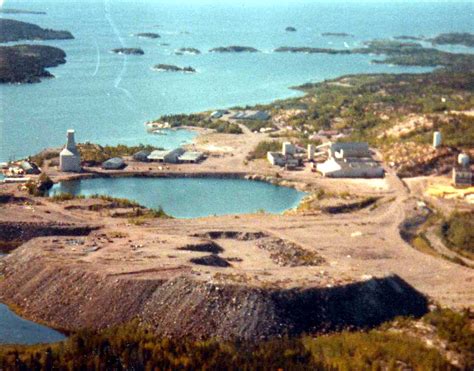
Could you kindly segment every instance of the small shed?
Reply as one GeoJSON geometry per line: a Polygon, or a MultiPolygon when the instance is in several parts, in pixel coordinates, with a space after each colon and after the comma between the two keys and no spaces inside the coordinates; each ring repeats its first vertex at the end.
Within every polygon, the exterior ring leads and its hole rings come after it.
{"type": "Polygon", "coordinates": [[[118,170],[122,169],[126,167],[126,165],[123,159],[118,157],[114,157],[116,158],[112,158],[106,161],[102,164],[102,168],[106,170],[118,170]]]}

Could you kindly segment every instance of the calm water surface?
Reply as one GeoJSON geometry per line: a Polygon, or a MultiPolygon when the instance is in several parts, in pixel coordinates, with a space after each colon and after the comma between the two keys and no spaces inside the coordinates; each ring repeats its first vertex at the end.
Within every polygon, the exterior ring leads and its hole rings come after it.
{"type": "MultiPolygon", "coordinates": [[[[165,114],[202,111],[208,109],[265,102],[300,94],[287,88],[307,82],[337,77],[344,74],[371,72],[421,72],[429,69],[397,67],[371,64],[371,59],[380,57],[360,55],[315,55],[271,53],[278,46],[306,46],[336,48],[357,47],[367,40],[392,37],[401,34],[433,36],[441,32],[472,31],[473,2],[375,2],[289,1],[260,2],[244,1],[137,1],[93,0],[76,1],[56,0],[5,0],[4,7],[46,11],[47,15],[8,15],[8,17],[37,24],[47,28],[71,30],[75,40],[49,41],[44,43],[62,48],[67,54],[67,63],[50,71],[57,77],[38,84],[1,86],[0,121],[0,161],[32,154],[46,147],[63,145],[66,128],[76,128],[78,140],[110,144],[124,143],[129,144],[148,143],[170,148],[193,139],[194,134],[182,130],[167,136],[148,136],[142,123],[165,114]],[[207,53],[210,48],[229,45],[246,45],[258,48],[262,53],[223,54],[207,53]],[[192,66],[199,71],[195,74],[167,73],[152,71],[152,66],[159,63],[192,66]],[[110,50],[119,47],[141,47],[145,52],[145,56],[124,56],[112,54],[110,50]],[[176,55],[175,50],[182,47],[196,47],[204,53],[198,55],[176,55]],[[344,32],[355,34],[354,38],[322,37],[322,32],[344,32]],[[158,32],[162,38],[155,40],[139,38],[132,35],[140,32],[158,32]],[[299,30],[292,33],[283,31],[289,24],[299,30]]],[[[470,52],[470,48],[456,47],[451,49],[470,52]]]]}
{"type": "Polygon", "coordinates": [[[0,303],[0,344],[32,344],[57,342],[65,339],[64,335],[43,325],[40,325],[22,318],[13,313],[6,305],[0,303]]]}
{"type": "Polygon", "coordinates": [[[101,178],[64,182],[55,185],[50,194],[69,193],[76,195],[89,195],[98,194],[133,200],[149,208],[157,208],[161,206],[169,215],[179,218],[193,218],[214,215],[221,215],[251,213],[263,210],[269,213],[281,213],[286,210],[297,206],[305,194],[291,188],[275,186],[268,183],[237,179],[181,178],[125,178],[101,178]]]}

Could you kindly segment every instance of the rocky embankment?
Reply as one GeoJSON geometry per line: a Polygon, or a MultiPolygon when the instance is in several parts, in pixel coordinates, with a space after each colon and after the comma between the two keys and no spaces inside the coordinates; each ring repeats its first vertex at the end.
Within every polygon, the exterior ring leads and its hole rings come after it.
{"type": "Polygon", "coordinates": [[[202,280],[184,273],[147,279],[131,274],[108,274],[101,270],[90,269],[87,259],[73,264],[63,264],[46,253],[49,249],[37,240],[33,240],[20,247],[4,259],[3,278],[0,282],[0,300],[14,305],[28,318],[46,323],[57,328],[68,330],[77,330],[83,328],[100,329],[129,321],[135,317],[150,325],[161,335],[173,337],[191,336],[197,338],[217,337],[224,339],[238,339],[253,340],[289,334],[313,333],[348,328],[362,328],[374,326],[400,315],[421,316],[427,311],[427,299],[397,276],[392,276],[339,286],[289,289],[259,287],[233,283],[220,283],[202,280]]]}
{"type": "Polygon", "coordinates": [[[44,29],[39,26],[30,23],[18,21],[17,20],[5,19],[0,18],[0,42],[10,42],[26,40],[55,40],[74,39],[73,35],[68,31],[59,31],[48,29],[44,29]]]}
{"type": "Polygon", "coordinates": [[[16,46],[0,47],[0,83],[34,83],[38,82],[43,78],[53,77],[53,75],[45,69],[66,63],[66,53],[62,50],[55,47],[40,45],[14,45],[16,46]]]}

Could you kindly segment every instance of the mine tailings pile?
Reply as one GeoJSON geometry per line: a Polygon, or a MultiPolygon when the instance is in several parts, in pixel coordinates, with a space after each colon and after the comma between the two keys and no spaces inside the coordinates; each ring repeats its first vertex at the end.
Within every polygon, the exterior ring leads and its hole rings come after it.
{"type": "Polygon", "coordinates": [[[42,322],[59,329],[73,331],[85,328],[99,329],[123,323],[138,318],[155,329],[158,334],[173,337],[183,337],[255,340],[285,335],[295,335],[303,333],[319,333],[347,328],[370,328],[398,316],[411,315],[417,317],[427,312],[427,299],[396,275],[335,287],[296,289],[271,289],[226,283],[218,284],[201,281],[183,274],[166,279],[139,278],[133,275],[107,274],[100,271],[91,271],[80,265],[59,266],[43,258],[40,253],[29,253],[28,248],[31,240],[4,259],[6,263],[3,268],[4,279],[0,281],[0,300],[16,306],[26,318],[42,322]]]}

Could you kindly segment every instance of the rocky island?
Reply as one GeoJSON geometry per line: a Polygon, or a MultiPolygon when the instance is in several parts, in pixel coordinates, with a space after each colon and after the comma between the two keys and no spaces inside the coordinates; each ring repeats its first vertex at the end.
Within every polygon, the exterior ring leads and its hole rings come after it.
{"type": "Polygon", "coordinates": [[[114,48],[116,49],[112,49],[112,52],[116,54],[133,55],[144,55],[144,51],[140,48],[114,48]]]}
{"type": "Polygon", "coordinates": [[[253,53],[255,52],[259,52],[259,50],[255,48],[246,46],[230,46],[226,47],[219,47],[208,50],[211,52],[224,53],[234,53],[249,52],[253,53]]]}
{"type": "Polygon", "coordinates": [[[342,32],[325,32],[320,35],[327,37],[325,36],[340,37],[354,37],[354,35],[348,33],[342,32]]]}
{"type": "Polygon", "coordinates": [[[180,67],[175,65],[163,64],[158,64],[153,67],[153,69],[157,71],[168,72],[178,72],[191,73],[195,73],[196,71],[195,69],[189,66],[187,67],[180,67]]]}
{"type": "Polygon", "coordinates": [[[285,31],[290,32],[296,32],[297,30],[295,27],[289,26],[287,27],[286,27],[285,31]]]}
{"type": "Polygon", "coordinates": [[[48,29],[44,29],[36,25],[30,23],[7,19],[0,18],[0,42],[4,43],[7,42],[11,42],[23,40],[57,40],[74,39],[73,35],[68,31],[59,31],[48,29]]]}
{"type": "Polygon", "coordinates": [[[176,51],[175,54],[179,54],[181,55],[185,54],[196,55],[201,54],[201,52],[199,49],[195,48],[187,48],[183,47],[185,48],[181,48],[176,51]]]}
{"type": "Polygon", "coordinates": [[[351,54],[351,50],[342,50],[326,48],[301,47],[293,47],[283,46],[285,47],[280,47],[274,50],[274,52],[279,52],[277,53],[285,52],[298,53],[315,54],[319,53],[326,54],[351,54]]]}
{"type": "Polygon", "coordinates": [[[469,47],[474,47],[474,34],[468,33],[467,32],[463,33],[458,33],[445,33],[441,34],[430,40],[433,45],[463,45],[469,47]]]}
{"type": "Polygon", "coordinates": [[[145,38],[156,39],[161,37],[160,35],[156,33],[147,32],[145,33],[138,33],[134,35],[138,37],[145,38]]]}
{"type": "Polygon", "coordinates": [[[41,78],[54,77],[51,73],[46,70],[46,68],[58,66],[65,63],[66,53],[62,50],[55,47],[40,45],[14,45],[16,46],[0,47],[0,83],[34,83],[39,82],[41,78]]]}

